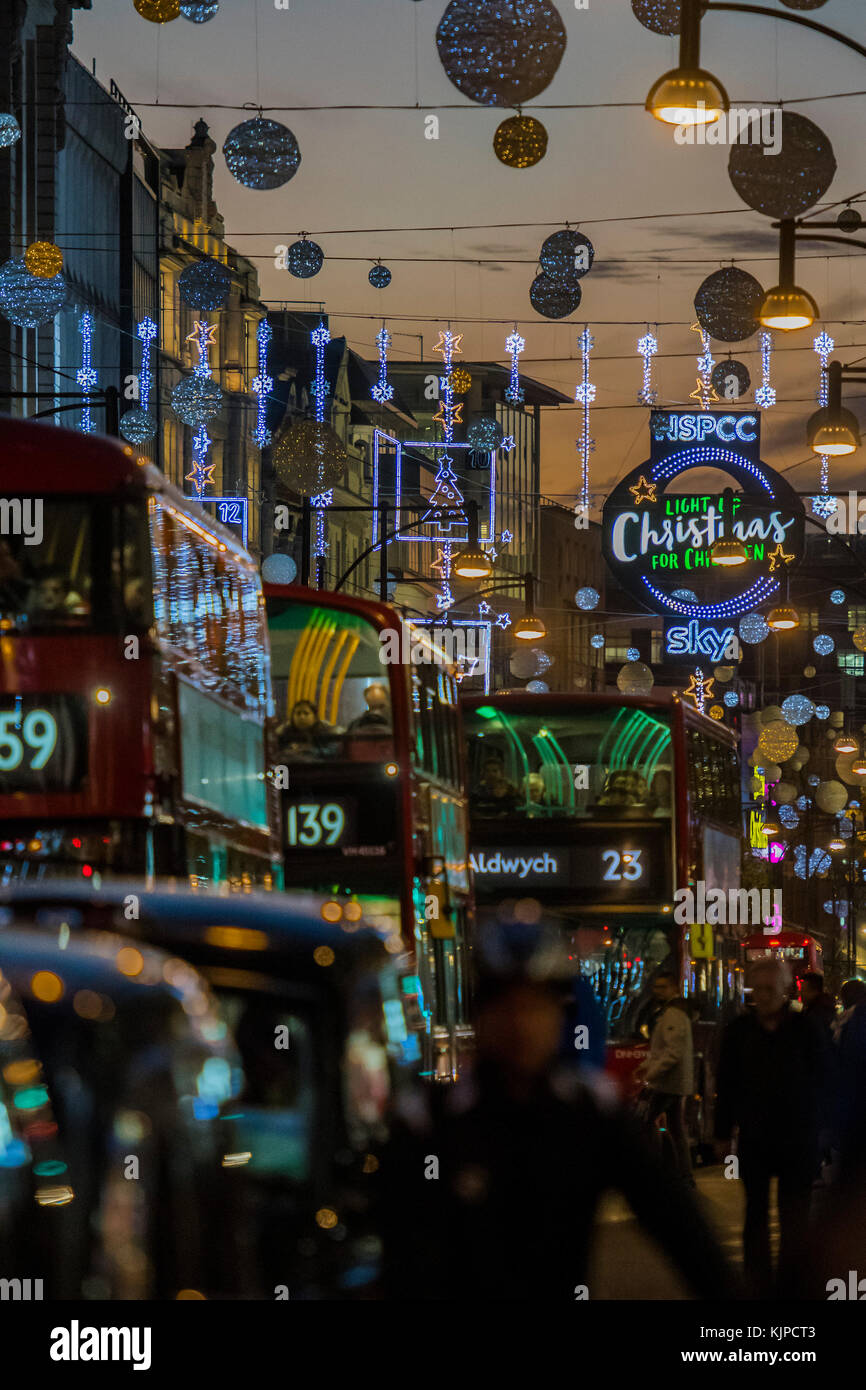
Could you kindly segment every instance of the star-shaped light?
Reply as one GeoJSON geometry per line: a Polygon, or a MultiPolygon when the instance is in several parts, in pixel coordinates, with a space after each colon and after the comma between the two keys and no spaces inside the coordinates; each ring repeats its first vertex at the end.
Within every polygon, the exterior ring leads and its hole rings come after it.
{"type": "Polygon", "coordinates": [[[501,544],[509,544],[513,539],[513,533],[509,530],[505,529],[500,535],[499,539],[501,544]]]}
{"type": "Polygon", "coordinates": [[[696,389],[691,393],[689,398],[700,402],[705,409],[709,403],[716,402],[720,399],[711,383],[703,383],[699,377],[696,381],[696,389]]]}
{"type": "Polygon", "coordinates": [[[452,426],[456,423],[462,423],[462,414],[463,402],[459,402],[450,406],[444,401],[440,403],[439,411],[432,418],[433,422],[442,424],[446,428],[452,426]]]}
{"type": "Polygon", "coordinates": [[[193,332],[188,335],[185,341],[197,343],[200,347],[205,348],[215,345],[215,336],[218,325],[195,321],[193,332]]]}
{"type": "Polygon", "coordinates": [[[478,605],[478,614],[483,617],[490,613],[491,609],[491,605],[485,600],[481,600],[478,605]]]}
{"type": "Polygon", "coordinates": [[[648,482],[642,474],[637,483],[629,488],[634,497],[636,506],[644,502],[657,503],[656,486],[655,482],[648,482]]]}
{"type": "Polygon", "coordinates": [[[214,463],[202,464],[194,463],[193,468],[190,474],[186,475],[186,480],[193,482],[198,489],[200,490],[207,486],[212,486],[216,484],[213,475],[216,464],[214,463]]]}
{"type": "Polygon", "coordinates": [[[683,693],[685,697],[693,698],[696,707],[702,706],[706,699],[713,698],[713,692],[714,678],[693,673],[689,679],[689,685],[683,693]]]}
{"type": "Polygon", "coordinates": [[[431,351],[441,353],[445,358],[450,352],[450,355],[462,355],[462,350],[461,346],[464,334],[454,334],[449,330],[444,331],[440,330],[439,335],[439,341],[433,347],[431,351]]]}
{"type": "Polygon", "coordinates": [[[430,566],[432,572],[437,573],[444,576],[445,570],[445,560],[442,547],[438,547],[436,559],[430,566]]]}
{"type": "Polygon", "coordinates": [[[784,552],[781,542],[776,549],[770,552],[768,556],[770,563],[770,573],[775,572],[777,568],[786,564],[790,564],[795,558],[793,553],[784,552]]]}
{"type": "Polygon", "coordinates": [[[503,613],[499,613],[496,619],[496,624],[500,629],[505,630],[511,625],[511,618],[510,613],[504,611],[503,613]]]}
{"type": "Polygon", "coordinates": [[[502,452],[509,453],[515,448],[516,442],[514,436],[508,435],[503,437],[503,439],[499,447],[502,452]]]}

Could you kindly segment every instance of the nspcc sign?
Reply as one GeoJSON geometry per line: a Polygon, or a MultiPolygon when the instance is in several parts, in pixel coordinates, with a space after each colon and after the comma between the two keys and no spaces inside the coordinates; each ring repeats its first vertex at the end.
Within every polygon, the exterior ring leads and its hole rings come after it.
{"type": "Polygon", "coordinates": [[[797,494],[760,459],[760,415],[752,413],[653,411],[650,418],[650,458],[617,484],[604,506],[602,543],[605,557],[619,582],[648,609],[671,618],[678,614],[677,643],[683,651],[705,644],[704,629],[690,623],[716,623],[719,640],[734,616],[756,609],[781,591],[787,570],[801,558],[804,541],[804,512],[797,494]],[[726,506],[724,491],[708,492],[688,488],[689,475],[711,468],[728,476],[733,495],[726,506]],[[724,568],[713,563],[712,547],[721,537],[742,542],[747,558],[744,564],[724,568]]]}

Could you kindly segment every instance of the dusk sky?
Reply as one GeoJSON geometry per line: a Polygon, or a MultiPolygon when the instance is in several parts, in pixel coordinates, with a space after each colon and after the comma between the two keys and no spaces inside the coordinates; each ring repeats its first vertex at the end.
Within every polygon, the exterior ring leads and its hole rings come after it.
{"type": "MultiPolygon", "coordinates": [[[[325,305],[333,330],[370,357],[383,315],[395,337],[394,357],[428,354],[443,313],[464,333],[465,360],[505,360],[504,341],[516,319],[527,341],[523,369],[572,396],[580,369],[577,339],[586,322],[595,338],[591,378],[597,387],[591,484],[598,504],[617,478],[648,456],[648,411],[635,403],[643,370],[634,345],[648,324],[659,324],[655,376],[661,404],[683,404],[695,386],[694,292],[706,275],[732,259],[768,287],[776,282],[777,236],[766,219],[743,204],[727,178],[728,147],[682,146],[641,108],[650,84],[677,61],[677,42],[641,27],[628,0],[590,0],[586,10],[560,0],[569,42],[558,74],[528,111],[542,118],[551,137],[546,158],[533,169],[511,170],[498,162],[491,147],[495,126],[511,112],[474,106],[447,80],[437,54],[434,34],[447,0],[290,0],[289,10],[276,10],[273,0],[223,0],[217,17],[202,26],[180,19],[160,28],[139,17],[130,0],[94,0],[92,11],[74,13],[75,54],[107,85],[112,77],[142,118],[144,133],[163,146],[184,146],[202,115],[218,145],[245,114],[236,108],[248,102],[290,126],[300,143],[303,163],[294,179],[275,192],[248,191],[233,180],[218,149],[215,194],[230,242],[258,264],[263,298],[325,305]],[[527,297],[542,239],[569,220],[592,238],[597,256],[575,319],[554,324],[537,316],[527,297]],[[304,230],[321,243],[327,260],[318,278],[304,282],[274,268],[274,251],[304,230]],[[368,270],[380,256],[394,271],[391,288],[378,292],[367,283],[368,270]],[[276,111],[274,107],[379,106],[387,103],[418,110],[276,111]],[[637,103],[608,109],[541,110],[547,103],[637,103]],[[439,116],[439,140],[425,139],[425,115],[439,116]],[[455,223],[468,230],[419,230],[455,223]]],[[[866,88],[865,60],[829,39],[770,19],[721,12],[704,19],[702,63],[727,86],[733,104],[788,102],[824,129],[834,145],[838,169],[824,202],[836,203],[866,190],[865,96],[796,102],[866,88]]],[[[780,400],[764,417],[764,457],[802,491],[816,486],[817,462],[804,445],[804,422],[813,409],[819,370],[811,330],[777,336],[771,376],[780,400]]],[[[798,282],[815,296],[842,361],[866,357],[866,327],[851,308],[864,288],[864,253],[815,244],[798,253],[798,282]]],[[[542,491],[569,501],[577,488],[579,410],[572,406],[545,415],[542,491]]],[[[866,38],[863,0],[833,0],[811,17],[862,41],[866,38]]],[[[760,381],[758,336],[731,350],[760,381]]],[[[834,463],[830,483],[841,488],[859,472],[857,458],[834,463]]]]}

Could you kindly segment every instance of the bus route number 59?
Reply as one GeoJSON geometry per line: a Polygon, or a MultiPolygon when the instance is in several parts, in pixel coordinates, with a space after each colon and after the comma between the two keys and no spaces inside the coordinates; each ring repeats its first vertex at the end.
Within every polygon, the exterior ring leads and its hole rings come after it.
{"type": "Polygon", "coordinates": [[[58,732],[56,719],[45,709],[32,709],[21,722],[20,714],[13,711],[0,712],[0,772],[12,771],[20,767],[25,759],[25,749],[30,755],[27,765],[30,771],[38,771],[44,768],[56,747],[58,732]]]}

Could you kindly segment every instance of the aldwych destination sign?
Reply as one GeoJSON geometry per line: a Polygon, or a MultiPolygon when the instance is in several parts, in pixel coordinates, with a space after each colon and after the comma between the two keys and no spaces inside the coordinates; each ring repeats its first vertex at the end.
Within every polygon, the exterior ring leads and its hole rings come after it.
{"type": "Polygon", "coordinates": [[[734,640],[734,617],[764,605],[782,591],[788,571],[803,556],[805,511],[794,489],[760,459],[760,413],[718,411],[652,411],[650,419],[650,458],[620,481],[607,499],[603,511],[603,553],[617,580],[649,610],[666,616],[665,653],[672,660],[719,660],[734,640]],[[713,564],[712,547],[720,538],[742,542],[748,559],[743,565],[724,567],[713,564]],[[716,470],[731,480],[718,490],[684,490],[688,475],[716,470]]]}

